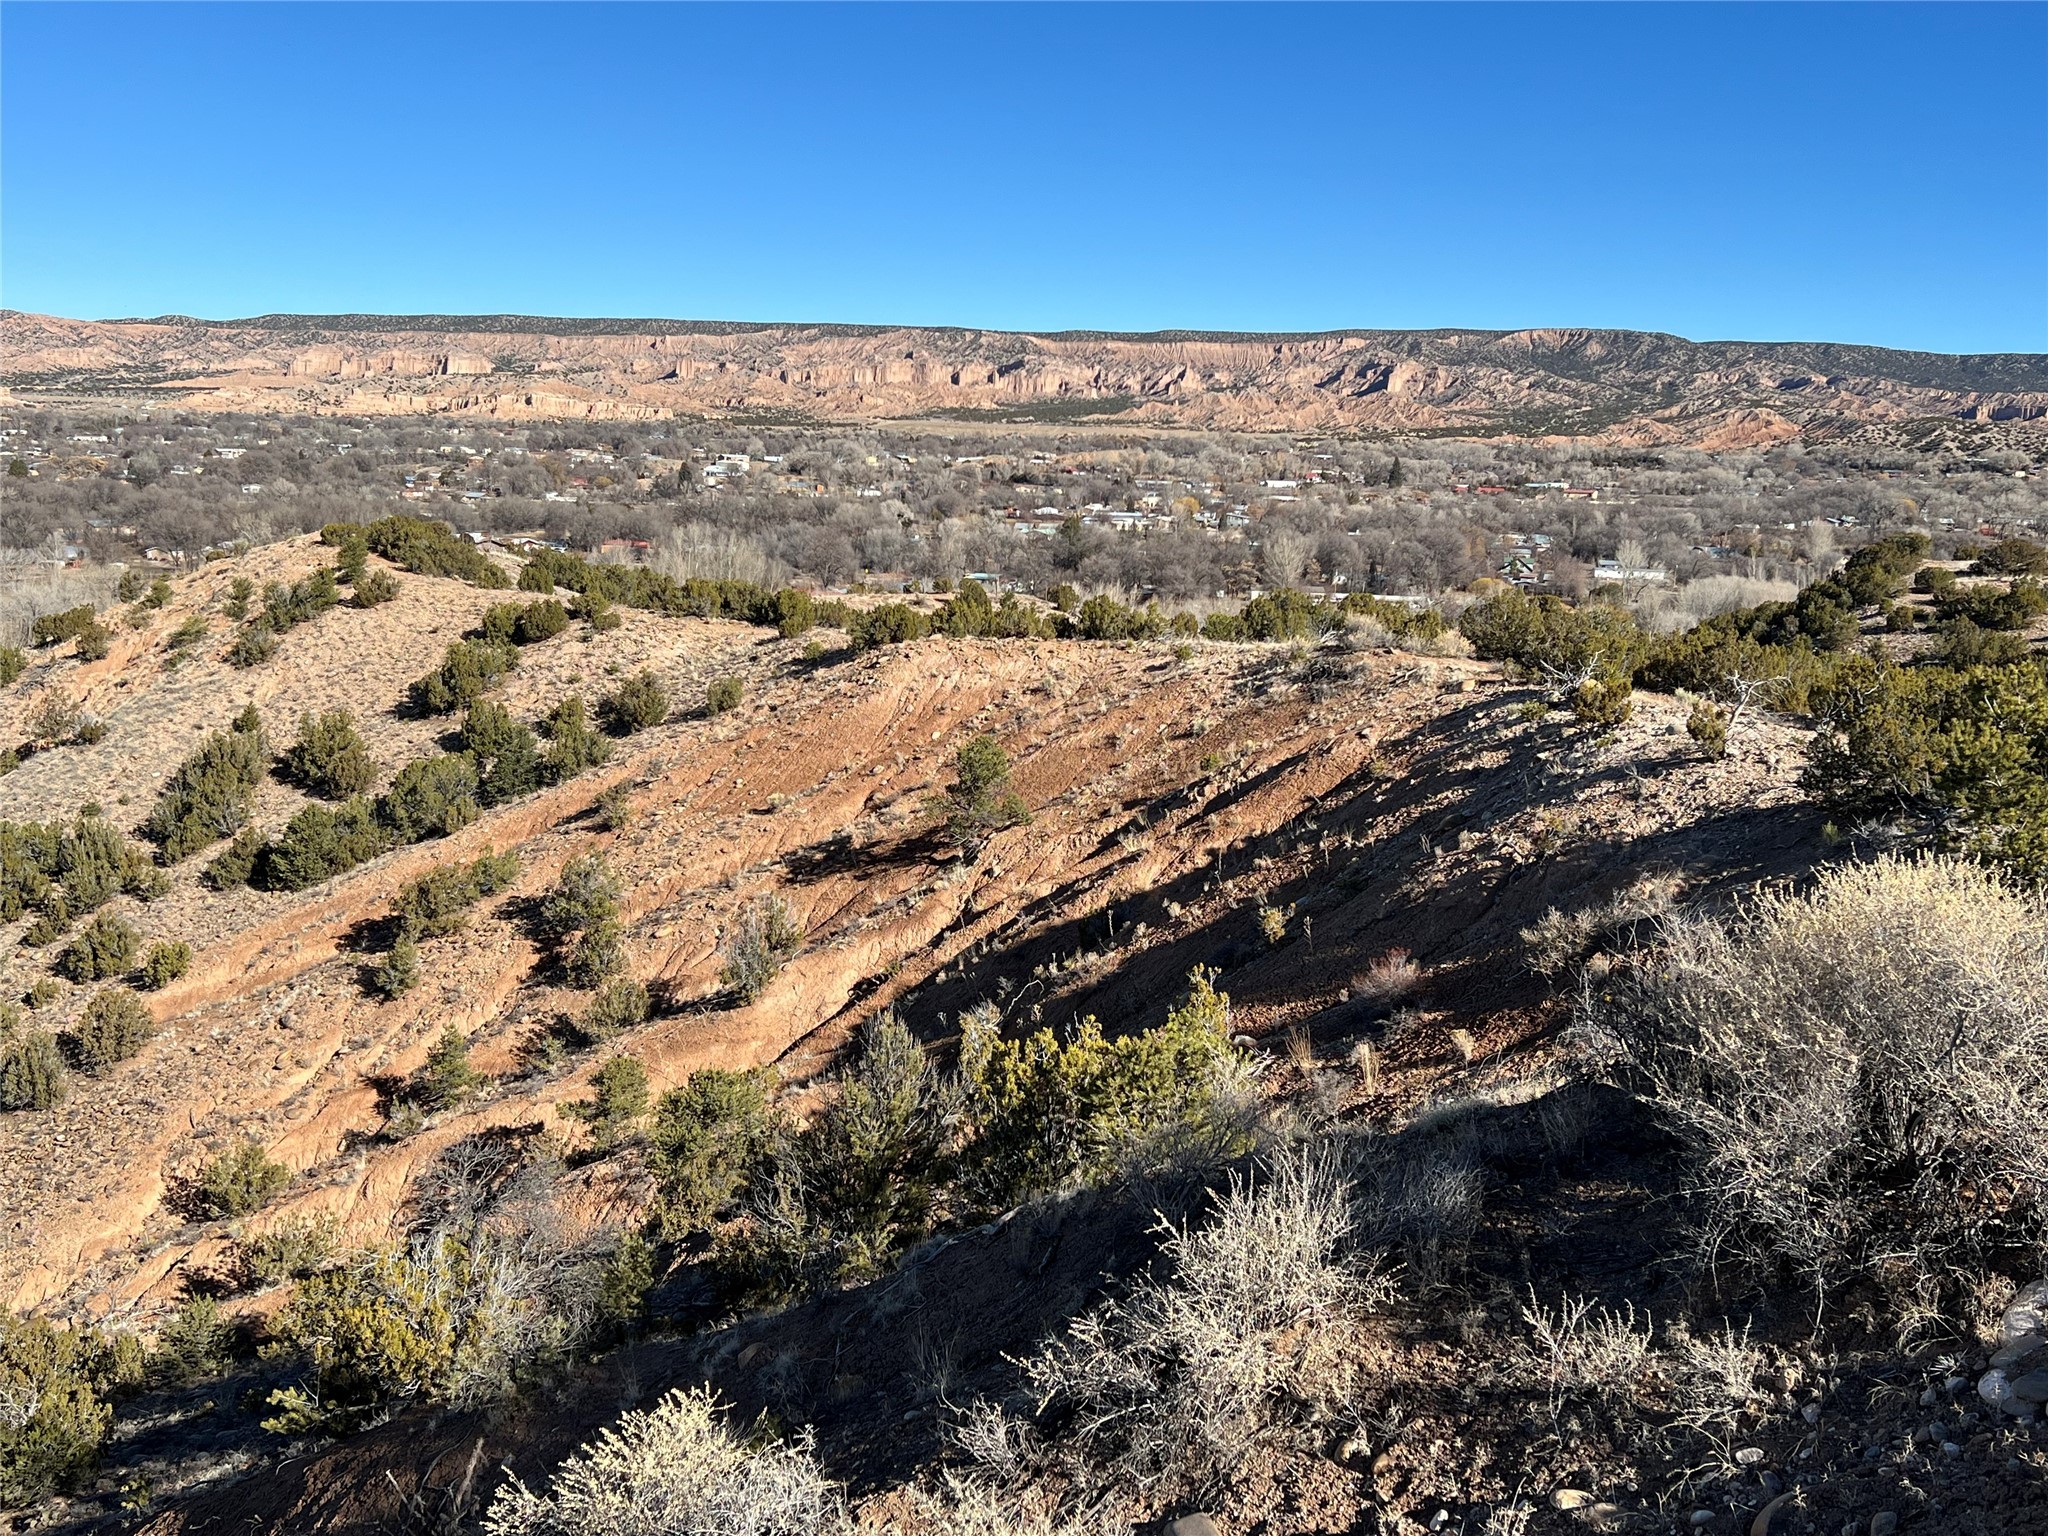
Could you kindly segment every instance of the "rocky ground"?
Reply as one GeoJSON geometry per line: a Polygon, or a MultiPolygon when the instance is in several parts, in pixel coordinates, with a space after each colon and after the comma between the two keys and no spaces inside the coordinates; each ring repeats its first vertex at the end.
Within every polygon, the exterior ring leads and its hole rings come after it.
{"type": "MultiPolygon", "coordinates": [[[[1600,736],[1528,707],[1539,694],[1485,664],[1381,650],[938,641],[814,661],[764,629],[630,613],[620,631],[529,646],[502,697],[523,716],[647,666],[687,705],[718,675],[746,680],[739,711],[676,719],[622,742],[608,766],[298,895],[205,892],[185,865],[166,899],[128,911],[148,936],[193,944],[191,973],[152,1000],[161,1031],[141,1055],[47,1114],[0,1118],[0,1285],[13,1305],[148,1327],[224,1260],[232,1232],[177,1215],[166,1194],[214,1150],[253,1135],[297,1177],[260,1223],[327,1212],[361,1243],[389,1234],[413,1176],[451,1143],[489,1126],[552,1126],[595,1063],[532,1068],[531,1040],[585,998],[560,985],[518,918],[571,856],[601,848],[624,879],[631,971],[656,990],[656,1015],[621,1041],[665,1088],[702,1066],[773,1062],[796,1087],[826,1068],[859,1022],[890,1006],[942,1050],[965,1007],[995,998],[1016,1021],[1155,1023],[1195,965],[1218,969],[1275,1114],[1297,1126],[1456,1145],[1477,1193],[1439,1263],[1412,1255],[1401,1301],[1343,1344],[1365,1387],[1290,1433],[1205,1501],[1221,1532],[1705,1530],[1803,1532],[2048,1530],[2048,1437],[1976,1395],[2008,1296],[1986,1296],[1979,1338],[1904,1351],[1896,1319],[1870,1314],[1820,1343],[1809,1316],[1729,1309],[1759,1351],[1766,1386],[1704,1427],[1676,1423],[1656,1390],[1591,1399],[1535,1392],[1527,1306],[1573,1295],[1669,1323],[1696,1302],[1671,1264],[1670,1152],[1626,1100],[1590,1084],[1536,932],[1555,908],[1612,937],[1668,909],[1803,875],[1838,850],[1797,784],[1804,734],[1783,719],[1747,717],[1722,760],[1702,759],[1676,701],[1641,695],[1628,723],[1600,736]],[[406,878],[489,847],[521,854],[515,889],[424,952],[425,984],[391,1003],[364,987],[362,939],[406,878]],[[963,860],[935,834],[931,806],[962,740],[988,730],[1004,743],[1034,817],[963,860]],[[382,1140],[377,1079],[410,1071],[449,1022],[498,1081],[476,1102],[399,1141],[382,1140]],[[746,903],[774,892],[804,928],[804,949],[751,1006],[720,998],[720,937],[746,903]],[[590,810],[615,785],[637,814],[608,832],[590,810]]],[[[117,1438],[91,1519],[146,1482],[158,1512],[107,1518],[155,1532],[420,1530],[494,1485],[501,1462],[534,1477],[618,1410],[678,1383],[712,1380],[737,1408],[807,1423],[874,1529],[890,1528],[892,1487],[941,1454],[949,1407],[1002,1388],[1011,1356],[1151,1262],[1157,1210],[1199,1209],[1200,1188],[1076,1196],[928,1245],[901,1274],[771,1315],[641,1340],[516,1413],[405,1415],[368,1435],[283,1461],[242,1404],[263,1373],[143,1403],[117,1438]]],[[[182,581],[173,603],[102,662],[41,661],[6,700],[14,730],[42,690],[61,686],[107,720],[102,742],[38,754],[0,781],[0,815],[54,815],[88,799],[133,822],[179,755],[253,699],[279,739],[299,710],[347,704],[388,773],[449,726],[406,716],[402,691],[496,594],[405,575],[399,601],[366,615],[340,609],[287,634],[275,662],[241,673],[214,659],[227,627],[167,671],[162,640],[188,613],[212,613],[233,574],[296,576],[328,555],[299,540],[182,581]]],[[[569,1174],[564,1204],[594,1222],[637,1201],[631,1157],[569,1174]]],[[[49,955],[9,945],[0,982],[24,990],[49,955]]],[[[263,789],[258,821],[276,827],[301,800],[281,783],[263,789]]],[[[671,1317],[705,1321],[682,1276],[665,1296],[671,1317]]]]}

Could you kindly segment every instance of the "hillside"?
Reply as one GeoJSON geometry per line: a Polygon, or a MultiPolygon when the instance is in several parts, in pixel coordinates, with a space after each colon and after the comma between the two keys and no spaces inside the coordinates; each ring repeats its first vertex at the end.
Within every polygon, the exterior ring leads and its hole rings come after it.
{"type": "Polygon", "coordinates": [[[1820,343],[1695,342],[1653,333],[1562,329],[1408,332],[1367,330],[1296,335],[1063,333],[1032,335],[955,329],[478,316],[266,316],[243,320],[80,320],[0,312],[0,382],[16,390],[83,393],[147,388],[191,408],[363,415],[453,412],[508,419],[642,420],[689,414],[825,421],[942,415],[1051,421],[1085,418],[1238,430],[1572,434],[1632,445],[1760,446],[1799,436],[1827,438],[1862,425],[1941,417],[2019,422],[2048,417],[2048,362],[2035,355],[1957,357],[1820,343]]]}
{"type": "MultiPolygon", "coordinates": [[[[1399,1274],[1363,1333],[1329,1332],[1285,1318],[1269,1346],[1344,1389],[1208,1482],[1144,1484],[1147,1517],[1206,1508],[1224,1533],[1734,1529],[1782,1493],[1780,1536],[1932,1506],[1951,1530],[1984,1536],[2044,1517],[2038,1420],[1961,1423],[1954,1456],[1918,1454],[1924,1419],[1968,1413],[1962,1351],[1908,1350],[1891,1319],[1860,1311],[1823,1343],[1797,1302],[1764,1297],[1717,1315],[1679,1267],[1673,1148],[1642,1107],[1601,1079],[1571,1023],[1576,970],[1544,949],[1561,922],[1590,953],[1681,907],[1710,912],[1753,890],[1804,887],[1854,845],[1799,789],[1808,732],[1790,718],[1750,714],[1715,759],[1687,735],[1688,701],[1640,692],[1625,722],[1588,730],[1457,640],[1403,650],[1364,627],[1309,645],[924,638],[855,654],[833,629],[785,639],[768,627],[620,607],[617,629],[581,624],[526,646],[493,697],[523,720],[651,672],[676,706],[666,721],[616,740],[608,761],[299,891],[203,886],[210,850],[173,865],[165,894],[108,902],[148,940],[190,944],[190,969],[148,997],[155,1038],[49,1110],[0,1116],[0,1289],[10,1309],[157,1331],[213,1293],[250,1337],[275,1323],[284,1295],[234,1278],[250,1239],[326,1216],[351,1250],[403,1239],[464,1168],[500,1168],[486,1202],[540,1198],[561,1230],[592,1235],[655,1220],[657,1171],[638,1142],[605,1148],[569,1113],[606,1059],[629,1052],[658,1096],[706,1069],[769,1066],[798,1118],[838,1103],[864,1026],[890,1013],[948,1062],[976,1005],[997,1003],[1011,1033],[1096,1017],[1116,1036],[1163,1025],[1199,968],[1224,992],[1259,1133],[1238,1152],[1343,1139],[1404,1189],[1399,1274]],[[1741,1330],[1742,1380],[1706,1431],[1533,1397],[1526,1308],[1574,1296],[1668,1324],[1646,1373],[1679,1369],[1695,1307],[1741,1330]],[[536,920],[571,861],[600,852],[618,879],[626,972],[652,992],[652,1013],[594,1048],[560,1045],[592,995],[569,984],[536,920]],[[451,935],[422,939],[420,984],[389,998],[369,984],[405,882],[492,850],[517,854],[518,873],[451,935]],[[963,745],[986,732],[1003,746],[1030,820],[960,846],[941,816],[963,745]],[[186,1182],[247,1138],[291,1175],[259,1215],[204,1220],[186,1182]],[[751,1001],[721,978],[742,915],[770,895],[785,903],[801,943],[751,1001]],[[473,1096],[405,1124],[396,1102],[450,1027],[485,1080],[473,1096]],[[736,709],[697,707],[720,678],[744,684],[736,709]]],[[[1159,1213],[1197,1222],[1228,1173],[1171,1161],[1140,1176],[1017,1203],[918,1243],[894,1266],[755,1309],[718,1295],[697,1240],[664,1246],[647,1328],[509,1403],[411,1408],[340,1441],[261,1431],[262,1400],[292,1369],[242,1349],[226,1376],[152,1391],[115,1431],[93,1494],[44,1518],[170,1536],[235,1526],[277,1534],[471,1529],[507,1466],[534,1484],[595,1430],[671,1388],[713,1383],[743,1424],[798,1427],[870,1532],[1010,1531],[918,1502],[968,1406],[1016,1392],[1015,1364],[1091,1306],[1133,1294],[1161,1261],[1159,1213]]],[[[52,692],[81,705],[104,734],[33,753],[0,779],[0,819],[67,818],[85,805],[132,829],[182,757],[253,704],[278,751],[304,712],[348,708],[387,788],[399,767],[450,746],[459,715],[418,716],[406,687],[510,592],[401,571],[391,602],[333,608],[285,631],[271,660],[243,670],[225,661],[232,585],[301,582],[334,552],[300,537],[181,575],[96,661],[45,648],[0,700],[0,739],[21,739],[52,692]]],[[[274,835],[310,802],[275,774],[257,788],[253,824],[274,835]]],[[[61,946],[6,944],[3,995],[26,994],[61,946]]],[[[32,1022],[73,1023],[92,988],[59,984],[32,1022]]]]}

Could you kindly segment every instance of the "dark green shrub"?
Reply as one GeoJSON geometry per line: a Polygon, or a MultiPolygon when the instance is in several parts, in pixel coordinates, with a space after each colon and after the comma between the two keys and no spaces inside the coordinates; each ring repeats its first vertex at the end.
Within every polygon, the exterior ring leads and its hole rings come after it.
{"type": "Polygon", "coordinates": [[[382,853],[389,842],[370,803],[359,796],[334,809],[314,804],[300,810],[262,854],[257,879],[267,890],[301,891],[342,873],[382,853]]]}
{"type": "Polygon", "coordinates": [[[143,958],[140,968],[140,984],[150,990],[159,990],[183,976],[189,968],[192,957],[192,949],[182,941],[153,944],[143,958]]]}
{"type": "Polygon", "coordinates": [[[0,687],[10,686],[20,679],[26,669],[26,657],[21,648],[13,646],[0,646],[0,687]]]}
{"type": "Polygon", "coordinates": [[[232,730],[214,733],[174,772],[143,826],[144,834],[159,845],[161,857],[167,862],[177,861],[219,839],[234,835],[244,824],[268,755],[261,728],[244,728],[240,720],[232,730]]]}
{"type": "Polygon", "coordinates": [[[155,1033],[155,1022],[146,1004],[130,989],[115,987],[101,991],[88,1004],[74,1029],[65,1037],[65,1046],[73,1067],[89,1076],[101,1076],[114,1066],[138,1054],[155,1033]]]}
{"type": "Polygon", "coordinates": [[[853,614],[847,626],[850,641],[858,653],[887,645],[903,643],[923,638],[931,633],[931,620],[920,611],[901,603],[887,603],[853,614]]]}
{"type": "Polygon", "coordinates": [[[450,644],[440,666],[410,685],[408,695],[415,709],[425,714],[444,714],[462,708],[499,684],[518,665],[513,647],[484,641],[463,640],[450,644]]]}
{"type": "Polygon", "coordinates": [[[225,1220],[247,1216],[262,1208],[286,1188],[292,1178],[289,1169],[270,1159],[261,1144],[250,1139],[211,1161],[194,1184],[191,1199],[194,1212],[200,1219],[225,1220]]]}
{"type": "Polygon", "coordinates": [[[416,942],[401,933],[376,970],[373,978],[376,989],[387,999],[394,999],[417,986],[421,978],[419,955],[416,942]]]}
{"type": "Polygon", "coordinates": [[[475,546],[444,523],[402,514],[387,516],[357,530],[351,525],[331,525],[321,533],[324,541],[341,547],[360,537],[371,552],[417,575],[457,577],[485,589],[509,589],[512,581],[475,546]]]}
{"type": "Polygon", "coordinates": [[[246,669],[269,661],[276,653],[278,645],[276,634],[268,629],[250,626],[241,631],[226,654],[226,660],[233,666],[246,669]]]}
{"type": "Polygon", "coordinates": [[[259,861],[265,852],[265,840],[252,828],[244,828],[227,847],[209,863],[200,878],[211,889],[226,890],[251,884],[259,861]]]}
{"type": "Polygon", "coordinates": [[[97,1466],[112,1419],[112,1410],[102,1401],[103,1345],[90,1329],[59,1329],[46,1319],[22,1317],[0,1311],[0,1399],[11,1411],[0,1415],[0,1506],[21,1511],[53,1492],[82,1485],[97,1466]]]}
{"type": "Polygon", "coordinates": [[[94,661],[103,659],[111,652],[112,633],[102,625],[95,623],[83,628],[77,633],[74,644],[75,654],[80,661],[94,661]]]}
{"type": "Polygon", "coordinates": [[[337,1252],[337,1225],[331,1217],[283,1218],[262,1232],[241,1240],[238,1253],[239,1268],[246,1283],[259,1288],[308,1277],[326,1267],[337,1252]]]}
{"type": "Polygon", "coordinates": [[[330,799],[345,799],[369,789],[379,773],[348,709],[335,709],[317,716],[301,715],[296,743],[283,755],[287,775],[309,792],[330,799]]]}
{"type": "Polygon", "coordinates": [[[359,537],[346,540],[337,546],[337,555],[334,570],[338,579],[354,586],[364,579],[368,571],[368,548],[366,539],[359,537]]]}
{"type": "Polygon", "coordinates": [[[593,1098],[564,1104],[562,1112],[589,1125],[596,1149],[607,1152],[629,1138],[647,1111],[649,1103],[648,1077],[644,1066],[631,1055],[620,1055],[606,1062],[593,1077],[593,1098]]]}
{"type": "Polygon", "coordinates": [[[582,698],[572,694],[561,701],[542,722],[542,732],[548,737],[549,746],[543,758],[543,775],[549,782],[560,783],[590,768],[602,765],[610,755],[612,745],[588,725],[582,698]]]}
{"type": "Polygon", "coordinates": [[[662,1096],[649,1135],[649,1162],[657,1183],[664,1229],[673,1239],[700,1231],[734,1214],[748,1193],[775,1131],[767,1097],[772,1078],[764,1068],[741,1072],[705,1068],[693,1074],[685,1085],[662,1096]]]}
{"type": "Polygon", "coordinates": [[[517,873],[517,855],[509,852],[501,856],[486,854],[471,864],[446,866],[405,884],[399,892],[396,905],[402,934],[415,940],[438,937],[460,930],[470,908],[483,899],[507,889],[517,873]]]}
{"type": "Polygon", "coordinates": [[[567,957],[566,976],[571,985],[585,989],[596,988],[618,975],[625,965],[624,930],[618,919],[607,917],[590,923],[578,936],[567,957]]]}
{"type": "Polygon", "coordinates": [[[378,815],[398,842],[411,843],[457,831],[477,816],[480,787],[474,763],[464,754],[452,753],[413,762],[402,768],[378,803],[378,815]]]}
{"type": "Polygon", "coordinates": [[[303,890],[345,872],[383,851],[387,843],[369,802],[357,797],[335,810],[313,805],[299,812],[262,854],[259,882],[266,889],[285,891],[303,890]]]}
{"type": "Polygon", "coordinates": [[[977,843],[995,831],[1030,820],[1027,806],[1012,786],[1010,764],[998,740],[991,734],[983,734],[961,745],[956,756],[956,782],[947,793],[949,834],[961,843],[977,843]]]}
{"type": "Polygon", "coordinates": [[[237,577],[231,582],[228,596],[222,601],[222,612],[237,624],[247,618],[249,601],[254,594],[254,583],[248,577],[237,577]]]}
{"type": "Polygon", "coordinates": [[[599,823],[606,831],[617,832],[629,827],[635,819],[635,810],[631,803],[627,787],[622,784],[615,784],[604,791],[597,799],[595,806],[599,823]]]}
{"type": "Polygon", "coordinates": [[[10,1030],[0,1040],[0,1110],[46,1110],[61,1102],[68,1092],[64,1062],[57,1040],[44,1030],[10,1030]]]}
{"type": "Polygon", "coordinates": [[[471,705],[460,732],[462,750],[470,756],[479,772],[479,801],[487,806],[505,803],[540,788],[544,769],[533,732],[494,700],[482,699],[471,705]]]}
{"type": "Polygon", "coordinates": [[[90,603],[57,613],[40,616],[31,624],[31,643],[37,646],[53,646],[75,638],[83,631],[95,625],[95,611],[90,603]]]}
{"type": "Polygon", "coordinates": [[[149,1377],[160,1387],[177,1387],[218,1378],[233,1368],[234,1329],[213,1297],[201,1295],[186,1300],[160,1330],[148,1360],[149,1377]]]}
{"type": "Polygon", "coordinates": [[[707,686],[706,706],[708,714],[717,715],[738,708],[743,699],[743,684],[740,678],[728,676],[714,680],[707,686]]]}
{"type": "Polygon", "coordinates": [[[666,691],[651,672],[643,671],[627,679],[615,690],[601,699],[598,708],[599,719],[606,729],[616,734],[625,735],[661,724],[669,714],[669,700],[666,691]]]}
{"type": "Polygon", "coordinates": [[[794,638],[810,630],[817,622],[815,605],[810,593],[794,588],[785,588],[776,592],[774,600],[774,622],[780,634],[785,638],[794,638]]]}
{"type": "Polygon", "coordinates": [[[135,601],[144,590],[143,572],[135,569],[125,569],[117,580],[116,595],[117,602],[128,603],[135,601]]]}
{"type": "Polygon", "coordinates": [[[1856,655],[1846,660],[1818,701],[1818,730],[1810,746],[1805,784],[1820,800],[1858,815],[1920,815],[1940,825],[1951,842],[2028,880],[2048,879],[2048,675],[2038,665],[1900,668],[1888,662],[1856,655]]]}
{"type": "Polygon", "coordinates": [[[799,951],[803,935],[792,919],[786,905],[779,897],[767,896],[748,907],[737,920],[725,947],[726,961],[720,980],[747,1002],[755,1001],[785,962],[799,951]]]}
{"type": "Polygon", "coordinates": [[[2048,609],[2048,594],[2038,582],[2021,577],[2004,588],[1987,584],[1968,587],[1956,586],[1936,599],[1937,608],[1943,618],[1950,622],[1968,621],[1982,629],[1996,631],[2015,631],[2023,629],[2048,609]]]}
{"type": "Polygon", "coordinates": [[[621,627],[623,620],[606,598],[596,594],[586,594],[574,600],[571,606],[573,616],[586,622],[592,634],[612,632],[621,627]]]}
{"type": "Polygon", "coordinates": [[[2024,538],[2009,538],[1980,550],[1970,569],[1970,574],[2012,576],[2048,577],[2048,548],[2024,538]]]}
{"type": "Polygon", "coordinates": [[[1687,733],[1709,758],[1718,758],[1726,756],[1728,721],[1722,710],[1709,701],[1701,700],[1694,705],[1687,719],[1687,733]]]}
{"type": "Polygon", "coordinates": [[[511,638],[517,645],[527,645],[542,642],[561,633],[569,627],[571,617],[561,603],[551,598],[538,602],[525,605],[519,608],[511,630],[511,638]]]}
{"type": "Polygon", "coordinates": [[[24,1000],[31,1009],[47,1008],[58,1002],[64,994],[64,988],[54,978],[44,977],[32,984],[25,995],[24,1000]]]}
{"type": "Polygon", "coordinates": [[[115,976],[126,970],[134,958],[139,944],[139,935],[131,925],[109,914],[100,914],[79,933],[60,955],[56,964],[57,972],[75,983],[84,983],[115,976]]]}
{"type": "Polygon", "coordinates": [[[617,917],[621,888],[601,853],[591,853],[572,859],[565,865],[554,890],[543,901],[540,913],[540,926],[545,937],[558,944],[596,922],[617,917]]]}
{"type": "Polygon", "coordinates": [[[160,575],[151,582],[147,593],[142,600],[145,607],[154,610],[159,610],[167,604],[172,595],[172,588],[168,579],[160,575]]]}
{"type": "Polygon", "coordinates": [[[171,635],[166,642],[167,648],[173,651],[183,650],[205,639],[211,630],[203,615],[194,614],[187,617],[171,635]]]}
{"type": "Polygon", "coordinates": [[[469,1099],[487,1079],[470,1064],[467,1040],[452,1024],[445,1027],[423,1064],[410,1080],[411,1096],[428,1109],[451,1109],[469,1099]]]}
{"type": "Polygon", "coordinates": [[[600,1043],[627,1029],[637,1026],[648,1017],[650,1000],[646,986],[629,978],[621,978],[610,982],[600,989],[577,1027],[579,1033],[587,1043],[600,1043]]]}
{"type": "Polygon", "coordinates": [[[366,571],[353,581],[352,604],[359,609],[368,609],[393,600],[399,593],[399,583],[390,572],[380,568],[366,571]]]}
{"type": "Polygon", "coordinates": [[[1950,668],[2015,665],[2028,659],[2031,649],[2024,636],[2014,633],[1983,629],[1967,618],[1958,617],[1942,622],[1939,642],[1931,654],[1933,659],[1950,668]]]}
{"type": "Polygon", "coordinates": [[[841,1076],[838,1095],[797,1134],[771,1138],[764,1164],[752,1177],[751,1221],[723,1245],[723,1258],[746,1294],[761,1300],[871,1278],[931,1231],[949,1171],[949,1148],[958,1100],[907,1028],[886,1013],[865,1029],[858,1060],[841,1076]]]}

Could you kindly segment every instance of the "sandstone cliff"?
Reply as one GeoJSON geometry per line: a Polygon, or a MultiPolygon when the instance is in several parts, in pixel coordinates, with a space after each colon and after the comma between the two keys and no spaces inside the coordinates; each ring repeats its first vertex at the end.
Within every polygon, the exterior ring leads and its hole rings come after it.
{"type": "Polygon", "coordinates": [[[1833,434],[1856,424],[1931,417],[2048,422],[2048,357],[2028,354],[1952,356],[1820,343],[1698,343],[1654,333],[1566,329],[1260,335],[1186,332],[1018,334],[960,329],[467,316],[271,316],[220,322],[187,319],[81,321],[0,311],[0,377],[16,389],[84,392],[149,386],[194,407],[360,414],[462,413],[511,418],[655,419],[673,414],[775,411],[822,419],[906,417],[945,412],[1068,417],[1092,414],[1163,424],[1254,430],[1570,433],[1638,444],[1693,443],[1730,447],[1833,434]]]}

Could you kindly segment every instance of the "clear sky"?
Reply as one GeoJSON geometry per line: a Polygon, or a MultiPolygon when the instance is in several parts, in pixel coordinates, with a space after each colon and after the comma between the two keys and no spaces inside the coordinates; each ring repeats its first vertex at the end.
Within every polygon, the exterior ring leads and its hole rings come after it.
{"type": "Polygon", "coordinates": [[[1621,326],[1710,338],[1842,340],[1947,351],[2048,351],[2048,5],[1141,6],[174,5],[6,4],[0,19],[0,305],[77,316],[299,312],[457,312],[947,324],[1023,329],[1621,326]]]}

